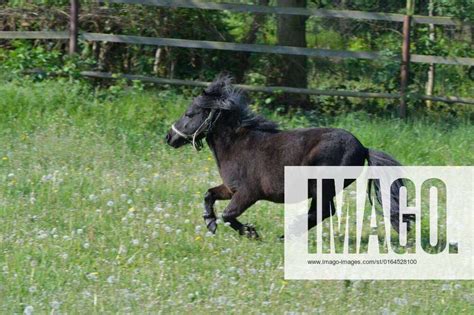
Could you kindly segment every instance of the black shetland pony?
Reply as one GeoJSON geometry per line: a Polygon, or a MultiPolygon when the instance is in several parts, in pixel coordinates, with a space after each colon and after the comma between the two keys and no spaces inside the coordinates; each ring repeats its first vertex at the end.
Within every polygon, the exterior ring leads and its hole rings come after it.
{"type": "MultiPolygon", "coordinates": [[[[223,183],[208,190],[204,198],[204,220],[209,231],[215,233],[217,227],[214,206],[216,200],[231,200],[221,218],[242,235],[258,238],[258,234],[253,226],[239,222],[237,218],[259,200],[266,200],[278,203],[284,203],[284,166],[363,166],[367,160],[369,166],[400,166],[398,162],[387,154],[364,147],[355,136],[345,130],[332,128],[313,128],[284,131],[280,130],[277,124],[253,113],[248,107],[249,101],[245,93],[231,85],[232,78],[226,76],[220,76],[198,96],[194,99],[184,114],[171,128],[166,137],[167,143],[175,148],[191,143],[195,149],[200,150],[204,138],[213,152],[223,183]]],[[[335,214],[333,200],[336,193],[333,185],[323,185],[322,207],[323,219],[335,214]]],[[[316,190],[309,188],[309,196],[312,200],[308,215],[308,228],[316,226],[316,190]]],[[[398,231],[399,222],[398,197],[392,191],[391,224],[398,231]]],[[[379,187],[375,186],[376,196],[380,194],[379,187]]]]}

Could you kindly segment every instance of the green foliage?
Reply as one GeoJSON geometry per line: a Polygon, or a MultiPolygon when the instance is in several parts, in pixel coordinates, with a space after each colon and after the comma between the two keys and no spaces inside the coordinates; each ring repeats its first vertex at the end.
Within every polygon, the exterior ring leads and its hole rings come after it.
{"type": "Polygon", "coordinates": [[[13,49],[0,49],[0,72],[5,73],[9,73],[10,76],[15,75],[31,75],[37,79],[44,79],[48,76],[62,76],[74,78],[78,78],[80,71],[89,69],[95,62],[91,59],[87,59],[77,56],[72,57],[65,55],[59,50],[49,50],[42,46],[33,46],[27,41],[18,40],[12,42],[13,49]]]}
{"type": "Polygon", "coordinates": [[[308,47],[311,47],[327,49],[343,50],[346,46],[343,37],[338,33],[333,30],[329,30],[327,31],[321,31],[316,34],[308,34],[307,38],[308,47]]]}
{"type": "Polygon", "coordinates": [[[1,60],[0,64],[3,70],[11,71],[17,73],[28,69],[39,68],[51,71],[58,71],[62,66],[62,53],[59,51],[47,51],[43,46],[35,47],[31,47],[27,42],[15,41],[11,45],[15,48],[11,50],[2,50],[0,56],[1,60]]]}
{"type": "Polygon", "coordinates": [[[474,2],[470,0],[436,0],[434,8],[437,15],[446,16],[453,16],[458,18],[461,20],[473,23],[474,19],[474,2]]]}

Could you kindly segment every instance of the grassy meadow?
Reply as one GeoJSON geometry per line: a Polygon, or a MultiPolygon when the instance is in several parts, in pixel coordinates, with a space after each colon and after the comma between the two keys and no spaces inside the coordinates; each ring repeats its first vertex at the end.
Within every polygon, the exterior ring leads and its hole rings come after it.
{"type": "MultiPolygon", "coordinates": [[[[255,241],[240,237],[230,228],[220,224],[216,236],[209,235],[201,217],[204,192],[221,181],[209,149],[196,153],[190,146],[175,151],[164,143],[165,132],[190,101],[192,93],[179,94],[166,89],[145,91],[138,88],[115,92],[92,91],[80,84],[64,82],[0,82],[0,314],[26,313],[197,313],[324,313],[411,314],[415,313],[458,314],[474,313],[474,286],[472,281],[284,281],[283,276],[283,243],[276,239],[283,233],[283,206],[261,201],[242,216],[242,221],[255,224],[263,240],[255,241]]],[[[406,165],[474,165],[474,127],[471,122],[460,119],[443,122],[416,120],[405,123],[394,119],[374,117],[359,113],[335,118],[306,117],[302,115],[287,117],[266,113],[288,128],[316,125],[331,125],[351,130],[366,146],[389,152],[406,165]]],[[[221,212],[226,202],[217,202],[217,212],[221,212]]]]}

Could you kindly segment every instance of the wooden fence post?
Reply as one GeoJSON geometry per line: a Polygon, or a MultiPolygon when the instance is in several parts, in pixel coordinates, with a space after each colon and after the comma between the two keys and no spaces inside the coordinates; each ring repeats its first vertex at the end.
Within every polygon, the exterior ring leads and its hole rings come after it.
{"type": "Polygon", "coordinates": [[[70,0],[70,9],[69,42],[69,54],[72,55],[76,53],[77,52],[78,36],[78,22],[79,4],[79,0],[70,0]]]}
{"type": "Polygon", "coordinates": [[[407,13],[404,17],[403,24],[403,36],[402,51],[401,74],[400,97],[399,117],[403,119],[406,118],[407,107],[406,100],[406,95],[409,76],[410,52],[410,36],[411,22],[412,16],[414,12],[414,0],[407,0],[407,13]]]}

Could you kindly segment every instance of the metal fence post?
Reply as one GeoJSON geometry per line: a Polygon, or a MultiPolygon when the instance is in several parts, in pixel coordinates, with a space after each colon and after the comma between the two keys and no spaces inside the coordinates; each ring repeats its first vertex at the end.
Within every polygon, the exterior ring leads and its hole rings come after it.
{"type": "Polygon", "coordinates": [[[77,52],[78,36],[78,22],[79,4],[79,0],[70,0],[70,15],[69,36],[69,54],[72,55],[76,53],[77,52]]]}
{"type": "Polygon", "coordinates": [[[406,96],[409,77],[410,55],[410,33],[412,16],[414,12],[414,4],[415,0],[407,0],[407,13],[404,17],[403,24],[403,33],[402,54],[401,71],[400,98],[399,117],[403,119],[406,118],[407,112],[406,96]]]}

